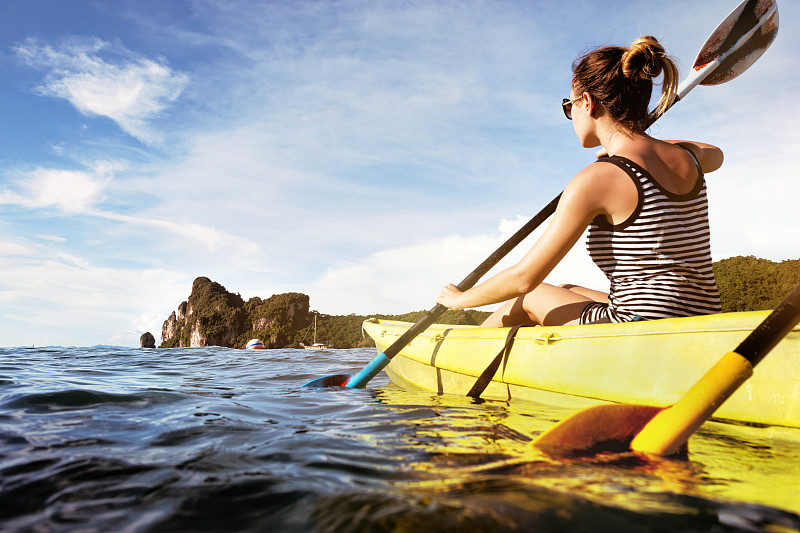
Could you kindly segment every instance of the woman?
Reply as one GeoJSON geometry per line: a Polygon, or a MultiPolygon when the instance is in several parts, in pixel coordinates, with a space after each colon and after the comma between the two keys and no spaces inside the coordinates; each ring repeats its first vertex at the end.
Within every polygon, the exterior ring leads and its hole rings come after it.
{"type": "Polygon", "coordinates": [[[677,84],[677,67],[654,37],[639,38],[630,48],[602,47],[575,61],[569,100],[564,98],[563,107],[583,147],[603,147],[597,152],[598,160],[575,175],[564,191],[548,228],[520,262],[463,293],[451,284],[444,287],[436,301],[453,310],[506,302],[482,324],[488,327],[519,325],[562,325],[629,321],[720,312],[719,297],[712,272],[704,174],[720,168],[724,157],[720,148],[699,142],[661,141],[647,135],[644,129],[674,101],[677,84]],[[554,286],[542,282],[588,228],[587,248],[593,260],[610,279],[610,294],[570,285],[554,286]],[[654,112],[647,113],[654,79],[663,73],[662,96],[654,112]]]}

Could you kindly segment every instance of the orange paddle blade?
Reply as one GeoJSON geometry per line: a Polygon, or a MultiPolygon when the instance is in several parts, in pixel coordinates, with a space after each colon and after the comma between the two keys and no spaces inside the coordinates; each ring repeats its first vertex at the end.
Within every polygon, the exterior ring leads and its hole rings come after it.
{"type": "Polygon", "coordinates": [[[621,453],[629,450],[630,442],[653,417],[664,408],[659,407],[616,404],[593,406],[563,420],[534,440],[533,445],[552,456],[578,455],[591,455],[602,452],[610,452],[621,453]]]}

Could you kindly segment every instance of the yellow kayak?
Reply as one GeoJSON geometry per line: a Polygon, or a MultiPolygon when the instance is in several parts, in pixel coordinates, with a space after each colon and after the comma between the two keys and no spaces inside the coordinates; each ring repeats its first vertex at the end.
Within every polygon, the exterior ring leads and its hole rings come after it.
{"type": "MultiPolygon", "coordinates": [[[[758,311],[614,324],[519,328],[506,358],[481,396],[488,399],[521,399],[553,404],[583,407],[609,402],[664,406],[673,404],[726,353],[735,348],[770,312],[758,311]]],[[[390,379],[400,387],[465,395],[506,344],[509,329],[434,324],[400,351],[385,369],[390,379]]],[[[715,417],[753,424],[800,427],[800,326],[796,326],[755,369],[753,376],[715,412],[715,417]]],[[[363,329],[376,343],[379,351],[383,351],[410,327],[411,323],[370,319],[363,323],[363,329]]]]}

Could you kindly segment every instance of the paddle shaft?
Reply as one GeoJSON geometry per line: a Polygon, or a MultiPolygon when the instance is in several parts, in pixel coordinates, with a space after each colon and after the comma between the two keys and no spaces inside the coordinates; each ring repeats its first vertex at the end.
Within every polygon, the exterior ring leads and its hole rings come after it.
{"type": "Polygon", "coordinates": [[[798,285],[760,325],[736,348],[735,352],[747,359],[752,366],[756,366],[780,340],[793,329],[800,319],[800,285],[798,285]]]}
{"type": "MultiPolygon", "coordinates": [[[[436,321],[447,308],[438,303],[384,351],[380,353],[362,370],[348,379],[345,386],[352,388],[363,388],[367,382],[388,365],[391,359],[423,331],[436,321]]],[[[537,214],[460,283],[456,286],[463,291],[473,287],[475,283],[545,220],[555,212],[561,193],[537,214]]],[[[723,46],[714,47],[713,60],[704,60],[705,64],[700,64],[696,61],[691,75],[678,86],[677,96],[666,109],[670,108],[723,64],[726,58],[743,47],[759,28],[757,23],[752,28],[731,45],[727,42],[738,32],[731,31],[723,46]]],[[[705,57],[709,44],[708,40],[701,50],[697,60],[705,57]]],[[[734,65],[724,65],[731,70],[729,80],[738,75],[743,69],[737,72],[733,70],[734,65]]],[[[645,124],[645,129],[651,126],[660,116],[654,116],[645,124]]],[[[738,9],[753,10],[756,6],[744,3],[738,9]]],[[[735,10],[721,26],[732,20],[735,10]]],[[[741,25],[737,24],[732,29],[742,31],[741,25]]],[[[717,35],[718,28],[711,37],[717,35]]]]}
{"type": "MultiPolygon", "coordinates": [[[[393,357],[438,319],[448,309],[440,304],[437,304],[429,310],[401,336],[385,350],[379,354],[362,370],[350,378],[344,386],[352,388],[362,388],[390,362],[393,357]]],[[[544,222],[555,210],[561,195],[559,194],[535,216],[522,227],[457,285],[459,290],[464,291],[474,286],[482,277],[514,248],[544,222]]]]}

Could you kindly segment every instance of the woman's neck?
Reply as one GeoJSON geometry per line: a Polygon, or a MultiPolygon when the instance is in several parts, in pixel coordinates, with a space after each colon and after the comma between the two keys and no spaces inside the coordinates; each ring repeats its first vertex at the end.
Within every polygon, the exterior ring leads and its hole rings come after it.
{"type": "Polygon", "coordinates": [[[613,122],[609,127],[603,128],[600,132],[599,138],[604,149],[610,155],[614,155],[623,150],[631,144],[648,137],[644,132],[640,131],[631,130],[613,122]]]}

